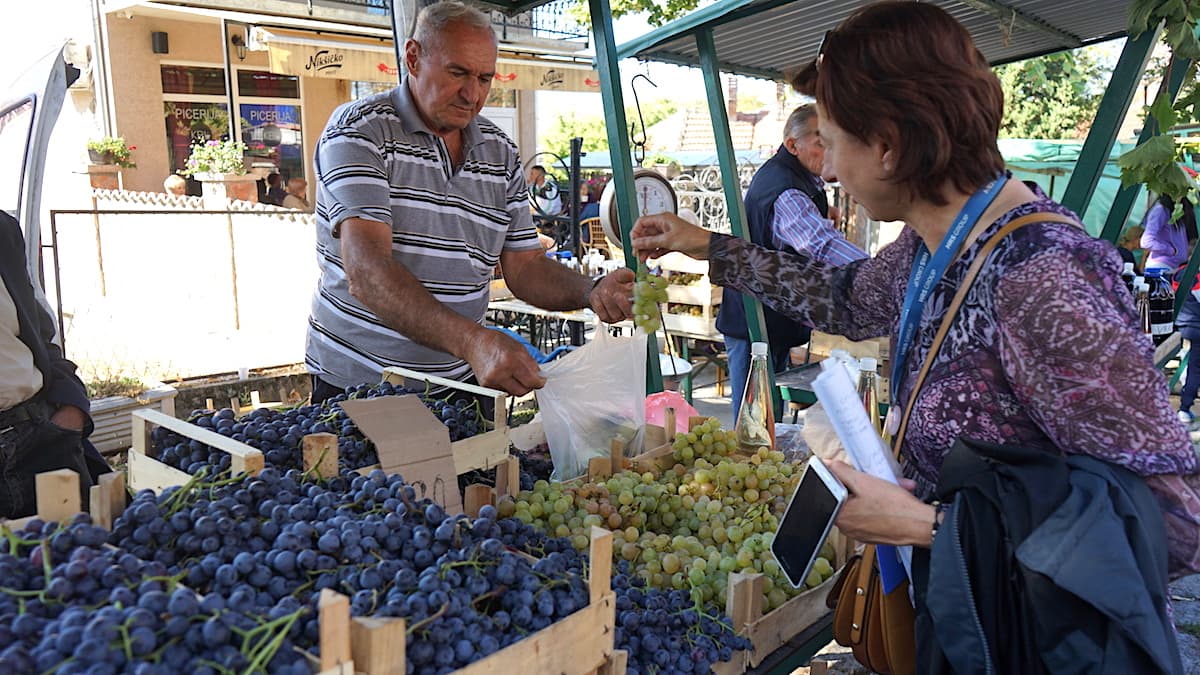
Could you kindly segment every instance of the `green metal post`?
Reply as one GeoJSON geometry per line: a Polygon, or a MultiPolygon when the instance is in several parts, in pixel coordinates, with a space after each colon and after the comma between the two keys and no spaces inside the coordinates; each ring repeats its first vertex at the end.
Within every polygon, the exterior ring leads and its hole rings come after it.
{"type": "MultiPolygon", "coordinates": [[[[617,56],[612,26],[609,0],[590,0],[590,10],[596,49],[596,62],[601,81],[602,99],[609,145],[623,252],[628,266],[636,271],[637,260],[632,247],[630,233],[637,217],[636,205],[633,200],[635,194],[630,144],[617,56]]],[[[656,336],[650,335],[648,340],[647,381],[647,393],[663,391],[656,336]]]]}
{"type": "MultiPolygon", "coordinates": [[[[707,29],[696,35],[706,90],[717,153],[721,169],[722,185],[733,235],[749,241],[750,237],[743,205],[735,151],[734,151],[712,33],[707,29]]],[[[743,294],[747,318],[748,330],[751,341],[765,341],[766,331],[761,305],[751,296],[743,294]]]]}
{"type": "MultiPolygon", "coordinates": [[[[720,76],[715,45],[711,29],[705,29],[696,34],[697,45],[700,57],[700,67],[703,73],[717,153],[721,169],[722,185],[733,235],[751,241],[743,205],[737,164],[720,76]]],[[[742,293],[749,337],[752,342],[767,342],[767,332],[761,305],[755,297],[742,293]]],[[[782,399],[775,385],[772,372],[771,382],[776,418],[782,414],[782,399]]],[[[734,401],[734,406],[740,405],[740,401],[734,401]]]]}
{"type": "MultiPolygon", "coordinates": [[[[1122,188],[1114,199],[1100,237],[1112,243],[1116,243],[1144,186],[1140,183],[1122,188]]],[[[1170,66],[1170,76],[1160,89],[1159,96],[1164,92],[1174,101],[1192,66],[1191,60],[1175,57],[1170,66]]],[[[1138,146],[1150,139],[1157,131],[1157,125],[1152,116],[1147,116],[1138,140],[1138,146]]]]}
{"type": "Polygon", "coordinates": [[[1114,70],[1061,202],[1082,218],[1085,214],[1113,147],[1120,127],[1131,104],[1154,47],[1161,33],[1161,27],[1147,31],[1137,38],[1128,40],[1114,70]]]}

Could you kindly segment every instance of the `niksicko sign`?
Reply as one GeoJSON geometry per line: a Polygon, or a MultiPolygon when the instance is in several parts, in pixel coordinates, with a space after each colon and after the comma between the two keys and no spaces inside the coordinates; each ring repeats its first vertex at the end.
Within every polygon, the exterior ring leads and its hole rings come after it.
{"type": "Polygon", "coordinates": [[[309,56],[308,62],[305,66],[305,70],[320,75],[326,75],[339,72],[343,65],[345,58],[345,54],[327,49],[321,49],[309,56]]]}

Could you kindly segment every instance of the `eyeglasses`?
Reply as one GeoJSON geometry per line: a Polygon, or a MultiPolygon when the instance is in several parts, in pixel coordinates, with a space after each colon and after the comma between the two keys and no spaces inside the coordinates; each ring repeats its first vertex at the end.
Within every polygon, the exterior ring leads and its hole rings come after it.
{"type": "Polygon", "coordinates": [[[819,70],[824,57],[825,49],[829,39],[835,32],[835,29],[831,29],[824,33],[818,46],[817,55],[815,61],[815,66],[817,70],[819,70]]]}

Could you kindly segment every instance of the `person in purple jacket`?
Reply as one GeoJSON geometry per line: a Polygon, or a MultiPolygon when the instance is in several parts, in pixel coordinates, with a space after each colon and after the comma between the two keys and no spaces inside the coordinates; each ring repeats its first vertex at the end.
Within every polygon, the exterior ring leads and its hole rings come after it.
{"type": "Polygon", "coordinates": [[[1141,238],[1141,247],[1147,251],[1148,255],[1144,268],[1149,269],[1156,267],[1166,269],[1172,274],[1186,264],[1192,248],[1197,240],[1197,228],[1191,202],[1184,199],[1181,217],[1172,223],[1175,202],[1169,195],[1161,195],[1148,211],[1144,220],[1145,229],[1141,238]]]}

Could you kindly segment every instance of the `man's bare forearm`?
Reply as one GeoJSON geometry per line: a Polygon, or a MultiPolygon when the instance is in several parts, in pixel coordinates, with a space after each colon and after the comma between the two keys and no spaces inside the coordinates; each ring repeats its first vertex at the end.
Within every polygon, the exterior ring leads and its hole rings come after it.
{"type": "Polygon", "coordinates": [[[556,311],[568,311],[587,307],[589,303],[589,295],[593,286],[593,280],[543,256],[539,256],[511,273],[509,269],[504,270],[506,283],[511,291],[519,298],[531,304],[544,309],[556,311]]]}
{"type": "Polygon", "coordinates": [[[354,254],[352,242],[343,241],[343,253],[351,294],[368,308],[386,325],[418,344],[465,358],[467,344],[478,325],[450,309],[435,298],[407,268],[394,260],[383,260],[354,254]]]}

